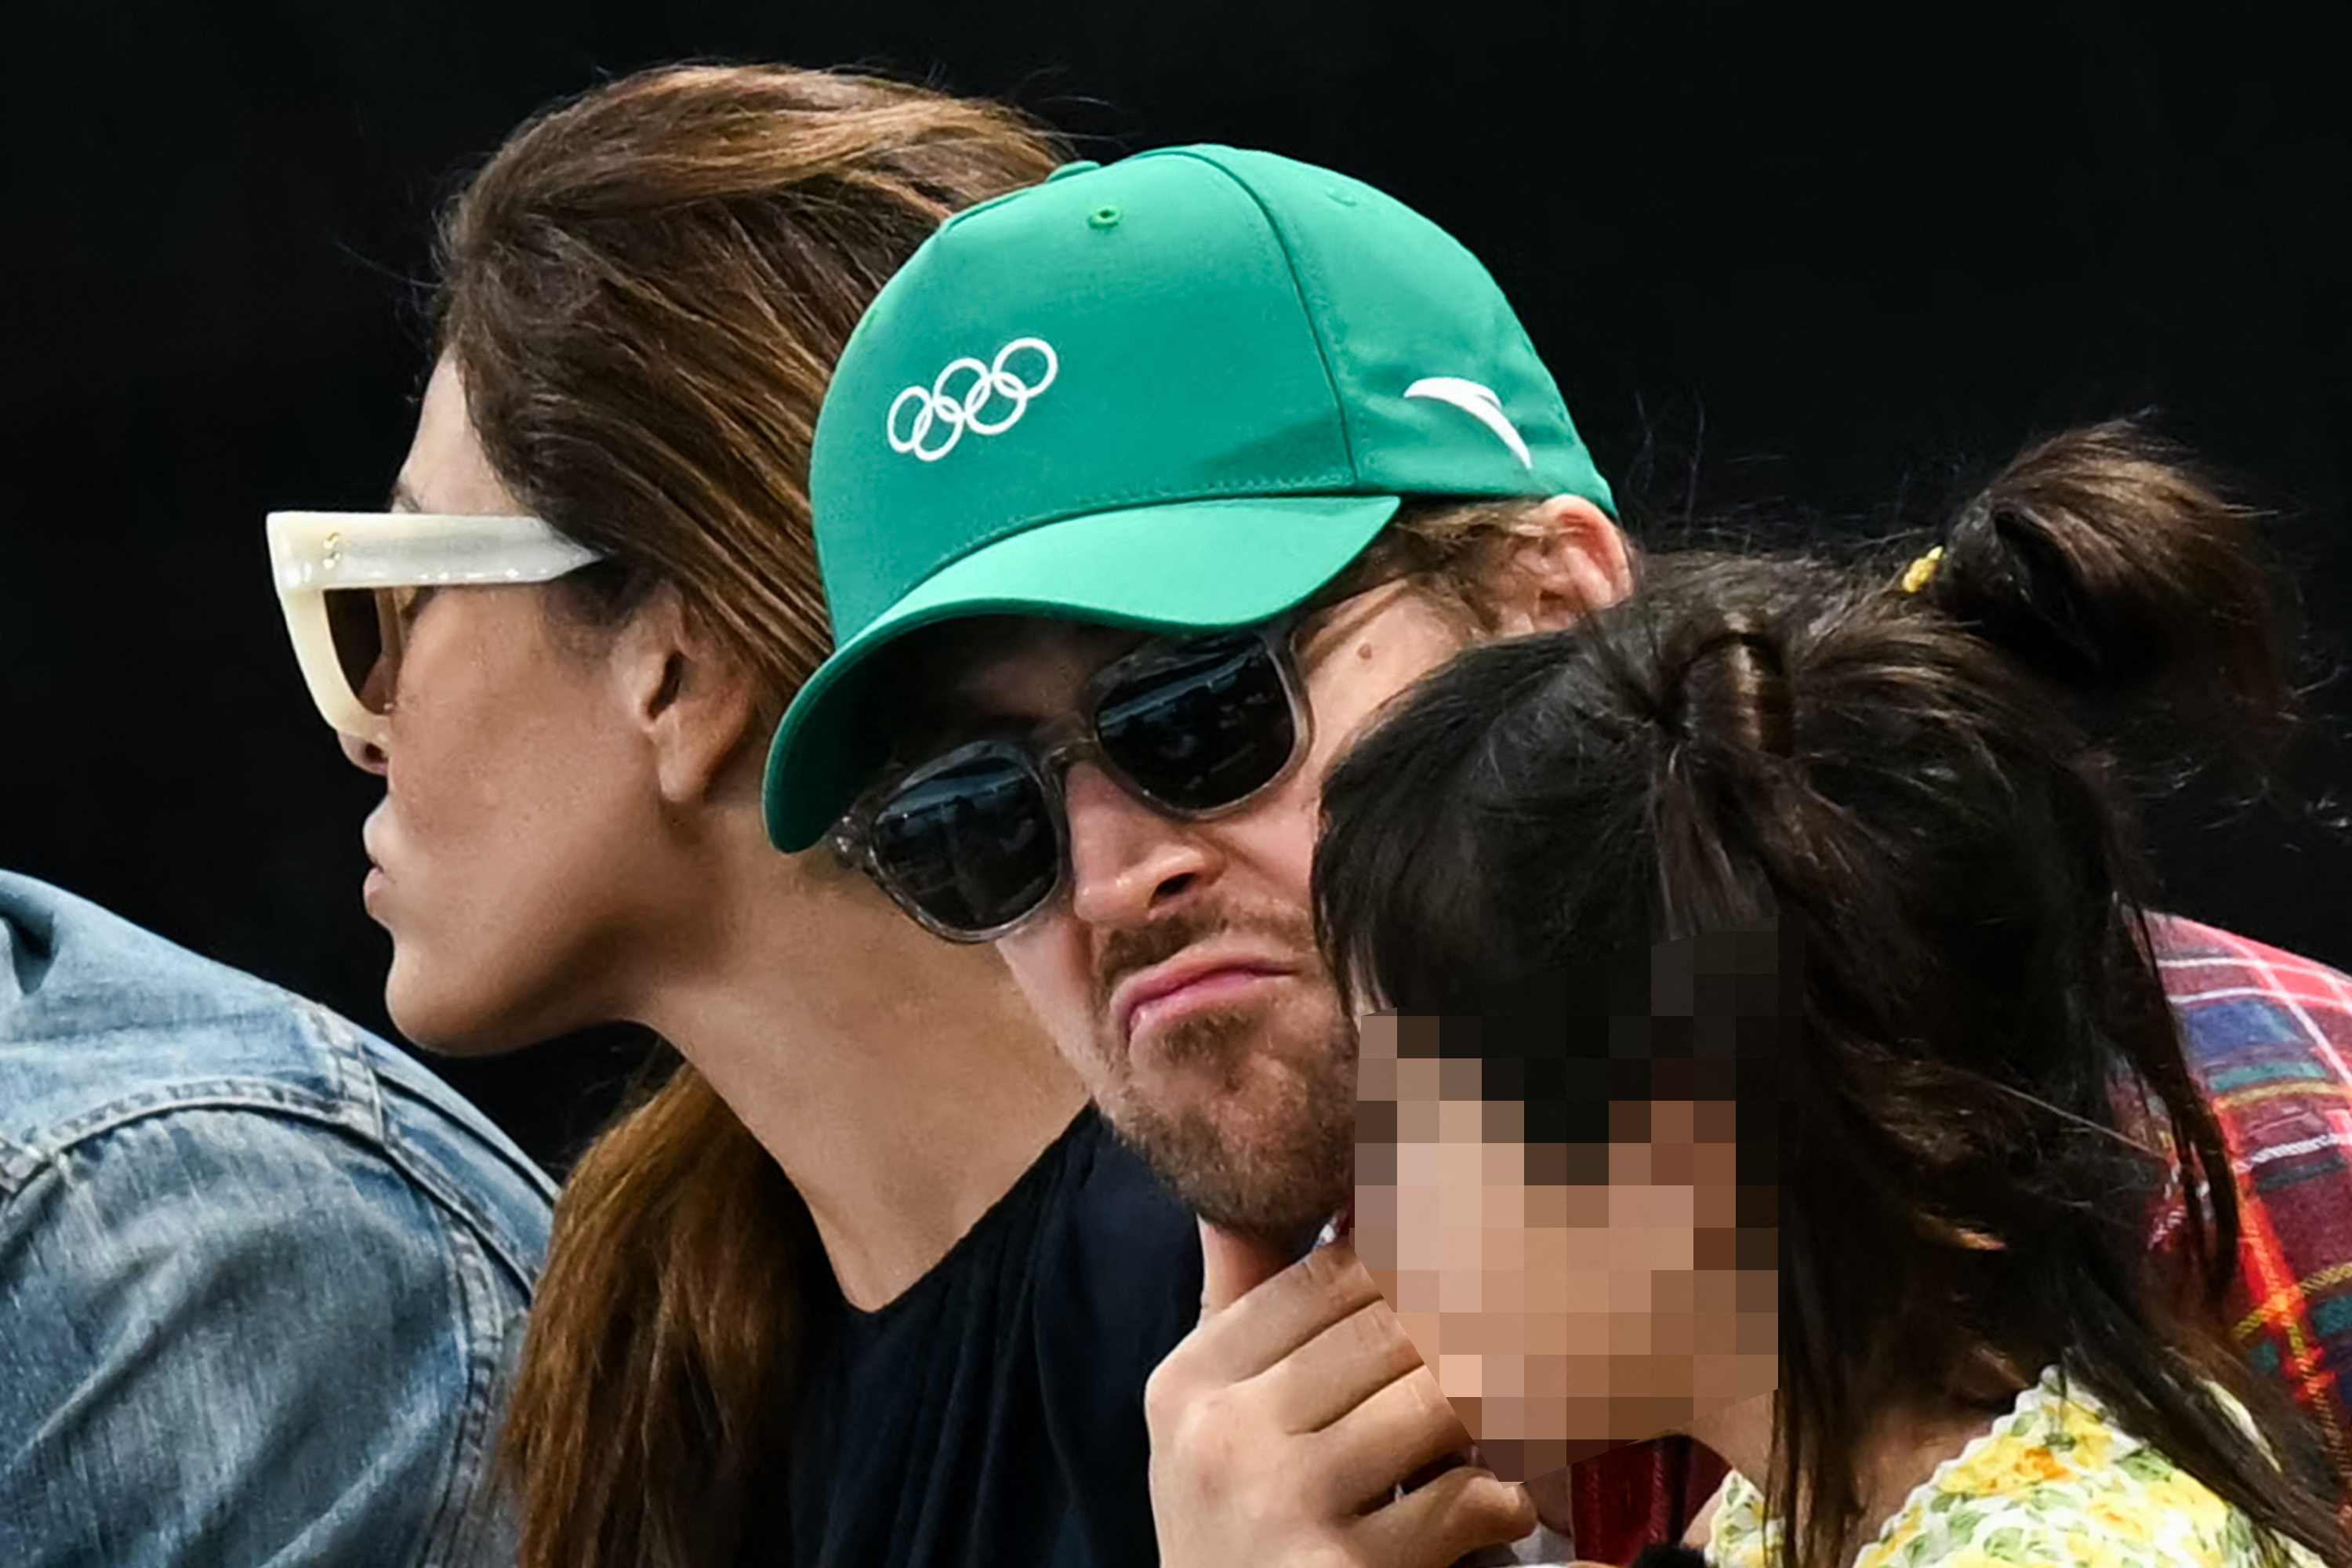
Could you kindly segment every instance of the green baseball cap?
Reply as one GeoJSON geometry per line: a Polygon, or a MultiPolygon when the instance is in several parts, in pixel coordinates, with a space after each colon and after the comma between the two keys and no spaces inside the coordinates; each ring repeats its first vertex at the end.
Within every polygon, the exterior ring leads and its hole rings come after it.
{"type": "Polygon", "coordinates": [[[1612,497],[1510,305],[1476,258],[1436,226],[1382,193],[1336,173],[1264,153],[1203,145],[1153,151],[1105,167],[1084,163],[948,220],[884,289],[851,336],[814,432],[811,485],[816,542],[838,649],[804,685],[774,736],[764,779],[765,826],[777,848],[796,852],[820,840],[885,761],[867,675],[877,651],[918,627],[958,617],[1011,613],[1163,629],[1225,628],[1266,620],[1307,598],[1356,558],[1409,496],[1580,495],[1613,512],[1612,497]]]}

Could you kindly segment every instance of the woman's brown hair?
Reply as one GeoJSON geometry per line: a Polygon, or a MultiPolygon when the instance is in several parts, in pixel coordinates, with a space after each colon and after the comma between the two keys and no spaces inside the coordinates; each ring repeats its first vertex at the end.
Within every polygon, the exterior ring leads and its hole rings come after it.
{"type": "MultiPolygon", "coordinates": [[[[1956,514],[1937,556],[1916,563],[1695,554],[1653,558],[1634,596],[1566,632],[1475,647],[1398,703],[1331,775],[1314,881],[1331,964],[1408,1015],[1477,1015],[1492,998],[1611,972],[1661,942],[1773,921],[1790,936],[1790,1026],[1663,1054],[1659,1077],[1707,1078],[1717,1098],[1780,1108],[1741,1139],[1739,1225],[1779,1233],[1780,1375],[1768,1495],[1794,1568],[1848,1561],[1867,1524],[1856,1475],[1875,1419],[1891,1412],[2005,1407],[2015,1386],[2051,1364],[2108,1404],[2121,1425],[2238,1509],[2268,1547],[2297,1541],[2339,1568],[2352,1560],[2316,1446],[2290,1406],[2231,1352],[2218,1311],[2237,1258],[2238,1196],[2223,1135],[2191,1075],[2147,929],[2155,889],[2138,852],[2119,735],[2146,755],[2168,733],[2192,752],[2239,742],[2252,762],[2273,753],[2294,714],[2250,521],[2169,451],[2124,426],[2073,431],[2021,454],[1956,514]],[[2153,1267],[2148,1237],[2168,1185],[2182,1206],[2191,1291],[2153,1267]],[[2252,1446],[2223,1392],[2254,1411],[2271,1451],[2252,1446]]],[[[1591,1142],[1608,1106],[1559,1092],[1574,1062],[1612,1056],[1606,1016],[1527,1070],[1528,1144],[1591,1142]]]]}
{"type": "MultiPolygon", "coordinates": [[[[436,324],[489,463],[519,501],[608,560],[567,582],[584,610],[609,618],[666,584],[760,676],[771,720],[830,649],[807,496],[808,453],[823,393],[840,349],[880,286],[951,212],[1043,179],[1061,158],[1054,141],[1013,110],[870,78],[777,68],[682,67],[630,76],[540,115],[518,130],[450,205],[442,228],[436,324]]],[[[819,1260],[808,1213],[781,1170],[702,1078],[684,1067],[589,1148],[562,1194],[503,1440],[502,1468],[517,1494],[525,1568],[649,1568],[731,1561],[772,1523],[793,1380],[799,1287],[819,1260]]]]}

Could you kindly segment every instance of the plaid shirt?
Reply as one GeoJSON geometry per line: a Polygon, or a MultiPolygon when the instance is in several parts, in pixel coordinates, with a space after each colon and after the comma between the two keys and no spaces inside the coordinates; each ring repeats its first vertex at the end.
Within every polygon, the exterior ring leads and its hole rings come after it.
{"type": "Polygon", "coordinates": [[[2221,1126],[2238,1184],[2242,1221],[2238,1279],[2227,1311],[2232,1334],[2252,1370],[2279,1383],[2311,1420],[2336,1470],[2352,1491],[2352,977],[2258,942],[2175,917],[2159,917],[2150,923],[2165,987],[2181,1023],[2188,1060],[2221,1126]]]}
{"type": "MultiPolygon", "coordinates": [[[[2180,1021],[2187,1061],[2221,1123],[2239,1186],[2242,1226],[2238,1278],[2226,1309],[2233,1337],[2255,1373],[2278,1381],[2311,1421],[2336,1471],[2352,1496],[2352,977],[2292,954],[2177,916],[2156,916],[2149,922],[2165,988],[2180,1021]]],[[[1685,1437],[1624,1447],[1573,1468],[1570,1489],[1579,1557],[1626,1563],[1648,1542],[1675,1540],[1724,1474],[1719,1459],[1685,1437]]],[[[2158,1247],[2179,1221],[2177,1207],[2158,1219],[2158,1247]]]]}

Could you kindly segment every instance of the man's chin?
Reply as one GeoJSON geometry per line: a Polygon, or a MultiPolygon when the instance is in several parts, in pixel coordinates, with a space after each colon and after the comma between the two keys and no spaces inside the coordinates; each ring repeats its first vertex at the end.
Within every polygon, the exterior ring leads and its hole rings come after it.
{"type": "Polygon", "coordinates": [[[1302,1016],[1292,1007],[1238,1006],[1201,1013],[1160,1035],[1141,1056],[1111,1054],[1116,1081],[1095,1085],[1097,1100],[1119,1134],[1198,1215],[1213,1224],[1276,1245],[1303,1244],[1351,1198],[1355,1131],[1353,1029],[1333,1008],[1327,1016],[1302,1016]]]}
{"type": "Polygon", "coordinates": [[[1304,1209],[1267,1210],[1240,1203],[1221,1205],[1218,1194],[1204,1194],[1199,1200],[1185,1199],[1195,1214],[1205,1222],[1255,1241],[1294,1259],[1305,1256],[1331,1225],[1339,1206],[1321,1204],[1304,1209]]]}
{"type": "Polygon", "coordinates": [[[1272,1121],[1232,1103],[1232,1097],[1213,1096],[1174,1113],[1139,1101],[1105,1103],[1106,1113],[1118,1133],[1199,1217],[1227,1229],[1281,1247],[1303,1248],[1352,1195],[1352,1121],[1336,1130],[1272,1121]]]}

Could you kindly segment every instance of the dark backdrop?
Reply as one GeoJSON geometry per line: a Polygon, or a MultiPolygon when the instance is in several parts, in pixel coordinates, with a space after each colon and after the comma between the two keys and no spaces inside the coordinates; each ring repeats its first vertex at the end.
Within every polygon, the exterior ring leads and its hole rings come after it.
{"type": "MultiPolygon", "coordinates": [[[[2040,429],[2136,410],[2198,447],[2268,508],[2325,676],[2342,654],[2352,569],[2346,536],[2352,122],[2327,9],[2167,16],[2143,4],[1917,5],[1839,20],[1655,1],[1348,5],[1324,0],[735,3],[583,0],[294,0],[206,7],[87,0],[11,16],[0,123],[6,237],[0,247],[0,864],[58,880],[199,950],[313,994],[380,1028],[384,941],[361,912],[358,826],[378,787],[346,765],[302,692],[268,583],[259,520],[269,507],[377,507],[402,457],[425,359],[418,305],[431,215],[456,178],[537,104],[636,66],[693,55],[877,65],[960,90],[1008,95],[1080,135],[1093,156],[1188,139],[1251,142],[1341,167],[1401,195],[1465,238],[1516,299],[1603,465],[1660,531],[1685,516],[1794,514],[1814,528],[1862,533],[1928,521],[1961,479],[2040,429]]],[[[2206,800],[2168,812],[2162,841],[2177,908],[2352,966],[2340,895],[2352,858],[2340,839],[2264,809],[2220,824],[2206,800]]],[[[630,1050],[608,1037],[448,1069],[543,1158],[558,1163],[593,1126],[630,1050]]],[[[2352,710],[2340,684],[2317,693],[2324,730],[2352,710]]]]}

